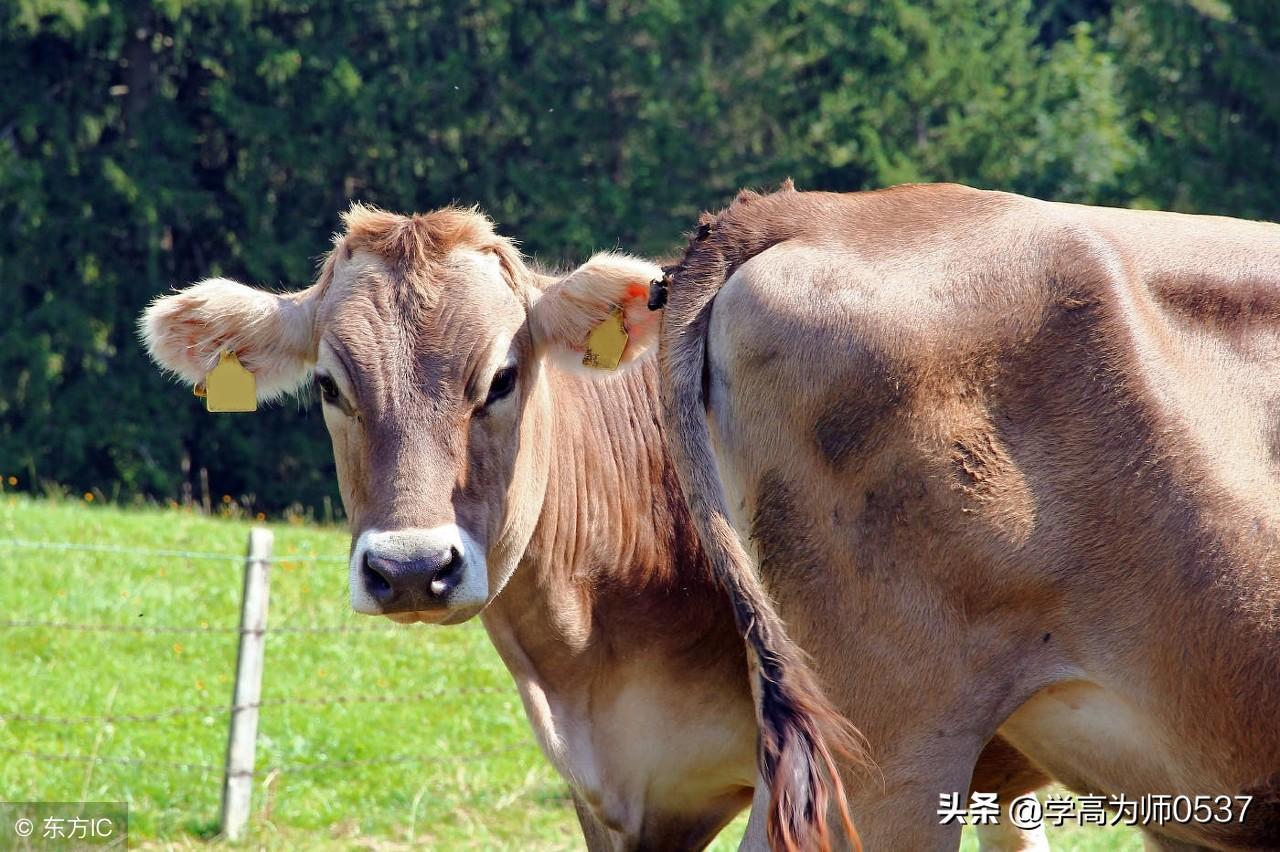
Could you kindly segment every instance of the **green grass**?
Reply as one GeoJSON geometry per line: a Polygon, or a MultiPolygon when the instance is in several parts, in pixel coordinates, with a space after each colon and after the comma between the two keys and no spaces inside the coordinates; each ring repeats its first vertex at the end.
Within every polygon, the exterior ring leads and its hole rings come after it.
{"type": "MultiPolygon", "coordinates": [[[[580,849],[582,844],[566,786],[537,750],[513,685],[478,622],[454,628],[408,628],[356,633],[275,633],[267,640],[264,700],[347,695],[385,697],[430,693],[418,702],[265,706],[259,724],[258,767],[285,769],[255,780],[251,845],[283,849],[403,848],[474,849],[580,849]],[[376,759],[405,755],[405,761],[309,769],[305,763],[376,759]]],[[[133,844],[182,847],[202,845],[216,834],[222,772],[163,766],[163,762],[221,766],[238,637],[233,633],[169,634],[0,628],[0,717],[16,713],[65,717],[152,713],[179,707],[210,705],[211,710],[148,722],[52,724],[0,718],[0,800],[128,800],[133,844]],[[92,754],[106,760],[156,761],[132,765],[81,760],[92,754]],[[63,761],[16,755],[14,751],[67,756],[63,761]]],[[[226,553],[226,561],[1,546],[0,619],[121,625],[237,627],[243,551],[249,523],[174,510],[113,508],[76,501],[36,501],[10,494],[0,496],[0,540],[72,542],[104,546],[226,553]]],[[[347,605],[344,531],[274,523],[276,561],[272,569],[269,624],[274,627],[310,625],[380,627],[385,623],[352,615],[347,605]]],[[[1051,834],[1056,849],[1127,850],[1141,847],[1132,831],[1065,829],[1051,834]]],[[[718,839],[716,849],[735,849],[745,820],[741,818],[718,839]]]]}

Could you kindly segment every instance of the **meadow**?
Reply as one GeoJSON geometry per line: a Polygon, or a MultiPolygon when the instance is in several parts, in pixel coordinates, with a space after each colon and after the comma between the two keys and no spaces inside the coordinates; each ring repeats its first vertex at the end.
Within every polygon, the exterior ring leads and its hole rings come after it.
{"type": "MultiPolygon", "coordinates": [[[[233,517],[211,517],[183,509],[103,507],[101,499],[34,500],[11,493],[0,496],[0,684],[0,801],[128,801],[132,848],[189,848],[226,844],[217,838],[221,773],[235,660],[243,551],[251,521],[233,517]],[[32,622],[111,627],[94,631],[36,626],[32,622]]],[[[269,624],[252,819],[245,847],[272,849],[582,849],[567,787],[538,751],[513,685],[478,621],[454,628],[396,627],[351,614],[347,604],[344,530],[297,523],[277,523],[271,578],[269,624]]],[[[1130,830],[1068,827],[1049,831],[1053,849],[1092,852],[1141,849],[1139,836],[1130,830]]],[[[742,817],[723,832],[714,849],[735,849],[745,821],[742,817]]],[[[968,831],[963,849],[977,849],[968,831]]]]}

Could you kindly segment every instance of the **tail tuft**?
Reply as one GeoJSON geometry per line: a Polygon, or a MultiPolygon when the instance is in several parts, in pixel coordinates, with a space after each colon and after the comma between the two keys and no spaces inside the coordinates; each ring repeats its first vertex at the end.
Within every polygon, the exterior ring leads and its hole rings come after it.
{"type": "Polygon", "coordinates": [[[810,684],[801,689],[769,683],[762,676],[760,760],[764,777],[774,779],[771,791],[768,831],[771,848],[785,850],[831,849],[833,842],[828,823],[830,808],[834,805],[844,833],[855,850],[862,848],[848,808],[846,794],[839,773],[837,757],[847,764],[865,764],[865,747],[855,729],[829,705],[810,684]]]}

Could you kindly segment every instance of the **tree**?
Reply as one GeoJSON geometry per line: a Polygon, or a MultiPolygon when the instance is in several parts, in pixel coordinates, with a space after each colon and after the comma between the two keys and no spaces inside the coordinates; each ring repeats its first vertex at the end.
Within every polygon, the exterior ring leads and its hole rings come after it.
{"type": "Polygon", "coordinates": [[[1110,36],[1122,69],[1126,97],[1135,115],[1144,153],[1133,177],[1134,193],[1145,206],[1274,220],[1280,218],[1280,112],[1280,5],[1266,0],[1132,0],[1118,4],[1110,36]]]}
{"type": "Polygon", "coordinates": [[[1135,153],[1111,58],[1098,48],[1088,24],[1074,26],[1069,37],[1046,47],[1040,43],[1029,0],[892,0],[851,4],[819,0],[791,0],[774,59],[781,84],[777,111],[790,132],[786,150],[791,169],[807,186],[851,190],[919,181],[949,180],[1080,202],[1112,199],[1135,153]]]}
{"type": "Polygon", "coordinates": [[[318,412],[307,400],[245,416],[212,417],[151,368],[135,339],[134,319],[154,295],[214,274],[287,289],[308,284],[346,205],[357,199],[403,212],[457,202],[480,205],[541,262],[563,264],[610,246],[658,256],[678,249],[698,210],[722,207],[740,186],[771,187],[790,175],[804,189],[852,190],[916,180],[952,180],[1076,201],[1146,204],[1274,217],[1277,158],[1276,7],[1265,0],[673,0],[455,0],[446,4],[421,0],[15,0],[0,15],[0,316],[13,318],[0,340],[0,472],[114,494],[177,497],[207,468],[214,495],[249,496],[266,511],[335,497],[331,457],[318,412]]]}

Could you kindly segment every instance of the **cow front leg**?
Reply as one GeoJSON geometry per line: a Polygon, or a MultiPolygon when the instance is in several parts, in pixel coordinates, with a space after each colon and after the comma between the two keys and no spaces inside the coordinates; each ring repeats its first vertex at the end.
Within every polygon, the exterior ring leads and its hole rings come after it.
{"type": "Polygon", "coordinates": [[[612,831],[599,820],[590,806],[575,789],[571,791],[574,808],[581,827],[588,852],[614,852],[622,847],[621,838],[617,833],[612,831]]]}

